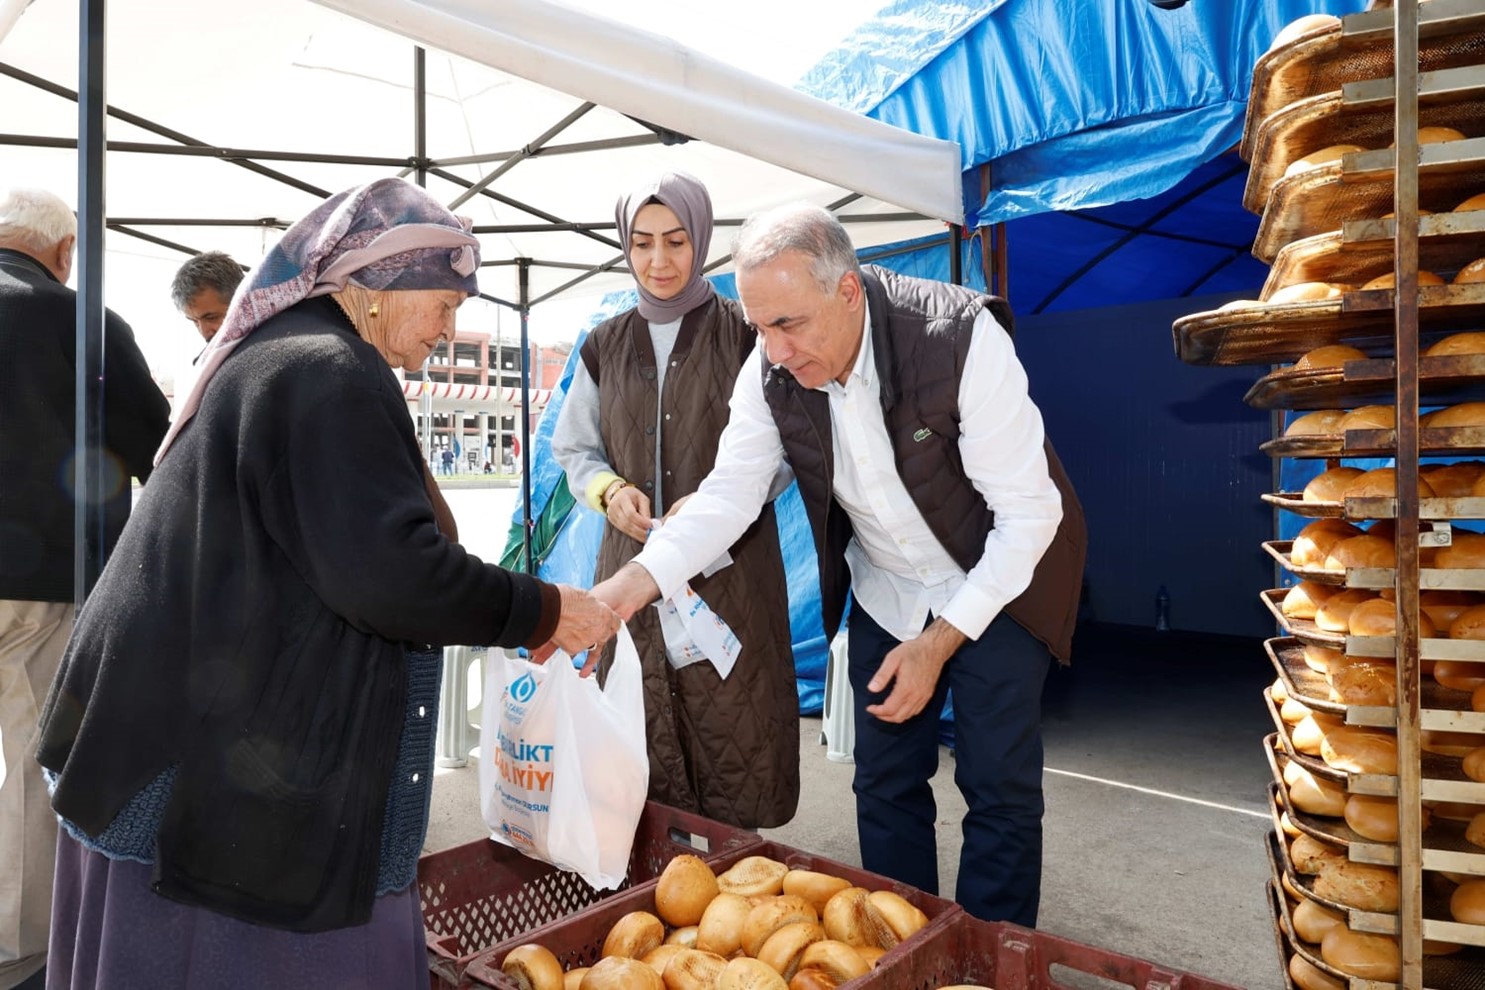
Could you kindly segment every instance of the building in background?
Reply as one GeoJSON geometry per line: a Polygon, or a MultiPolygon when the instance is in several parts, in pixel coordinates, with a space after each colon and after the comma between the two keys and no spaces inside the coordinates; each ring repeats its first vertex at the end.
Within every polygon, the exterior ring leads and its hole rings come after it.
{"type": "MultiPolygon", "coordinates": [[[[417,429],[436,465],[442,450],[453,449],[461,472],[483,471],[488,462],[497,473],[514,473],[520,463],[521,351],[518,343],[485,332],[460,330],[451,341],[435,349],[423,370],[403,371],[404,389],[417,429]]],[[[569,359],[571,343],[549,346],[531,345],[529,357],[531,403],[528,422],[532,432],[569,359]]]]}

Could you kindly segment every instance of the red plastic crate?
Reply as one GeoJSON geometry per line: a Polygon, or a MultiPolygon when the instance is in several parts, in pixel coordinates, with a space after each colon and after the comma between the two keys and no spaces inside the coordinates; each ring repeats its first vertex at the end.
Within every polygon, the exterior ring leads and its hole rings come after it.
{"type": "MultiPolygon", "coordinates": [[[[453,990],[463,985],[463,973],[471,960],[487,949],[619,893],[595,890],[576,875],[529,858],[502,844],[486,839],[423,856],[419,861],[418,881],[433,990],[453,990]]],[[[692,853],[710,861],[760,844],[757,834],[653,802],[647,802],[636,830],[625,889],[655,879],[676,854],[692,853]]]]}
{"type": "Polygon", "coordinates": [[[842,985],[841,990],[876,987],[898,990],[932,990],[948,984],[981,984],[1001,990],[1067,990],[1087,983],[1063,983],[1075,974],[1087,974],[1100,978],[1102,987],[1112,983],[1140,990],[1242,990],[1234,986],[1187,973],[1181,973],[1141,960],[1007,923],[988,923],[958,912],[933,925],[920,937],[883,956],[879,966],[869,975],[842,985]]]}
{"type": "MultiPolygon", "coordinates": [[[[519,945],[534,941],[553,951],[565,969],[592,965],[600,956],[603,942],[613,924],[626,913],[638,910],[654,911],[655,884],[651,882],[582,910],[576,914],[500,944],[471,961],[465,973],[467,986],[511,990],[516,985],[505,979],[500,968],[506,954],[519,945]]],[[[922,936],[962,910],[957,904],[874,873],[766,840],[753,847],[728,853],[710,864],[718,874],[746,856],[765,855],[796,869],[811,870],[837,876],[869,890],[891,890],[928,914],[930,924],[920,933],[882,957],[882,962],[921,940],[922,936]]],[[[870,977],[848,984],[853,987],[867,982],[870,977]]]]}

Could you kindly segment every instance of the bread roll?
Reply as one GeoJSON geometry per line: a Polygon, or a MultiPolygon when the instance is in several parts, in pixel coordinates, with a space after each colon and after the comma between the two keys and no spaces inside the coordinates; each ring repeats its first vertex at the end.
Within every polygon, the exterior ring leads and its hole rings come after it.
{"type": "Polygon", "coordinates": [[[1467,402],[1454,405],[1437,411],[1431,414],[1428,425],[1431,428],[1468,427],[1485,425],[1485,402],[1467,402]]]}
{"type": "Polygon", "coordinates": [[[1472,692],[1471,705],[1471,709],[1476,712],[1485,712],[1485,686],[1479,686],[1472,692]]]}
{"type": "MultiPolygon", "coordinates": [[[[1303,833],[1294,825],[1292,820],[1287,812],[1281,812],[1279,820],[1280,830],[1287,839],[1292,839],[1296,838],[1303,833]]],[[[1282,807],[1282,800],[1276,795],[1275,799],[1278,805],[1282,807]]]]}
{"type": "Polygon", "coordinates": [[[1485,464],[1475,461],[1470,461],[1441,466],[1427,473],[1426,478],[1436,497],[1454,498],[1469,497],[1472,493],[1474,485],[1485,475],[1485,464]]]}
{"type": "Polygon", "coordinates": [[[1451,545],[1437,548],[1434,558],[1434,566],[1439,568],[1454,569],[1476,569],[1485,568],[1485,534],[1462,530],[1454,530],[1451,534],[1451,545]]]}
{"type": "Polygon", "coordinates": [[[1277,678],[1269,685],[1268,690],[1271,697],[1278,703],[1282,704],[1290,699],[1287,688],[1284,683],[1282,678],[1277,678]]]}
{"type": "MultiPolygon", "coordinates": [[[[923,911],[895,892],[884,890],[878,890],[871,893],[868,898],[898,942],[905,941],[928,924],[928,917],[923,911]]],[[[890,945],[882,945],[882,948],[890,948],[890,945]]]]}
{"type": "Polygon", "coordinates": [[[1304,941],[1311,943],[1320,943],[1327,931],[1338,925],[1345,926],[1345,920],[1341,915],[1309,899],[1303,898],[1293,910],[1291,916],[1296,935],[1304,941]]]}
{"type": "Polygon", "coordinates": [[[1417,137],[1419,144],[1442,143],[1452,141],[1464,140],[1466,136],[1459,130],[1451,127],[1435,125],[1420,126],[1417,131],[1417,137]]]}
{"type": "Polygon", "coordinates": [[[1292,761],[1289,765],[1299,771],[1288,787],[1289,802],[1298,810],[1313,815],[1336,818],[1343,817],[1347,794],[1343,787],[1334,781],[1314,775],[1292,761]]]}
{"type": "Polygon", "coordinates": [[[543,946],[532,943],[519,946],[511,950],[502,961],[502,972],[521,990],[564,990],[564,973],[560,963],[552,952],[543,946]]]}
{"type": "Polygon", "coordinates": [[[759,960],[746,957],[738,957],[729,961],[718,978],[715,990],[788,990],[788,984],[778,972],[759,960]]]}
{"type": "Polygon", "coordinates": [[[1331,700],[1347,705],[1396,707],[1396,667],[1391,663],[1355,662],[1338,667],[1330,676],[1330,686],[1331,700]]]}
{"type": "Polygon", "coordinates": [[[775,895],[781,893],[783,877],[788,873],[788,866],[765,856],[747,856],[717,877],[719,891],[745,896],[775,895]]]}
{"type": "Polygon", "coordinates": [[[808,946],[825,939],[826,935],[822,926],[815,922],[798,922],[782,927],[769,936],[757,952],[757,958],[777,971],[787,980],[792,978],[800,967],[801,957],[808,946]]]}
{"type": "Polygon", "coordinates": [[[747,899],[737,894],[722,892],[707,906],[698,925],[696,949],[714,953],[725,958],[738,951],[741,944],[743,926],[752,908],[747,899]]]}
{"type": "MultiPolygon", "coordinates": [[[[1392,843],[1397,841],[1399,828],[1398,807],[1395,799],[1353,794],[1347,800],[1344,816],[1346,823],[1361,837],[1378,842],[1392,843]]],[[[1422,811],[1422,828],[1426,829],[1430,822],[1430,811],[1425,807],[1422,811]]]]}
{"type": "Polygon", "coordinates": [[[741,948],[747,955],[756,957],[766,940],[778,930],[789,925],[803,922],[816,923],[819,919],[818,913],[810,903],[803,898],[795,895],[779,895],[762,901],[753,907],[743,924],[741,948]]]}
{"type": "Polygon", "coordinates": [[[1396,738],[1390,734],[1347,726],[1326,730],[1322,741],[1320,754],[1325,763],[1335,769],[1356,774],[1396,774],[1398,765],[1396,738]]]}
{"type": "MultiPolygon", "coordinates": [[[[851,945],[876,945],[891,947],[899,941],[870,899],[870,892],[860,887],[851,887],[834,895],[827,904],[822,916],[823,925],[829,939],[851,945]]],[[[810,964],[801,962],[802,967],[810,964]]]]}
{"type": "Polygon", "coordinates": [[[1336,593],[1337,588],[1308,581],[1303,581],[1289,589],[1281,603],[1281,612],[1286,616],[1297,619],[1313,619],[1319,605],[1336,593]]]}
{"type": "Polygon", "coordinates": [[[1463,639],[1474,640],[1485,639],[1485,604],[1479,604],[1465,609],[1456,616],[1449,628],[1449,637],[1455,639],[1463,639]]]}
{"type": "MultiPolygon", "coordinates": [[[[1368,471],[1352,481],[1344,490],[1344,497],[1389,497],[1395,495],[1397,488],[1396,468],[1384,467],[1368,471]]],[[[1432,497],[1434,492],[1428,480],[1420,474],[1418,482],[1418,492],[1420,497],[1432,497]]]]}
{"type": "Polygon", "coordinates": [[[1341,23],[1340,18],[1330,14],[1308,14],[1291,21],[1278,31],[1272,41],[1268,50],[1273,51],[1304,36],[1337,30],[1341,23]]]}
{"type": "Polygon", "coordinates": [[[783,879],[782,888],[784,893],[802,897],[814,906],[817,912],[823,912],[824,906],[834,894],[851,886],[848,880],[819,872],[795,869],[788,872],[783,879]]]}
{"type": "Polygon", "coordinates": [[[1485,684],[1485,663],[1451,660],[1436,660],[1432,674],[1438,684],[1450,689],[1472,693],[1485,684]]]}
{"type": "Polygon", "coordinates": [[[671,960],[680,952],[686,951],[682,946],[661,942],[663,943],[643,956],[640,960],[647,964],[663,977],[671,960]]]}
{"type": "Polygon", "coordinates": [[[1342,540],[1355,536],[1363,535],[1364,531],[1350,523],[1340,519],[1321,519],[1304,526],[1292,542],[1290,557],[1293,564],[1300,567],[1322,567],[1334,546],[1342,540]]]}
{"type": "Polygon", "coordinates": [[[1295,725],[1291,732],[1291,744],[1296,751],[1303,754],[1314,756],[1320,755],[1326,733],[1334,724],[1323,720],[1322,713],[1312,712],[1295,725]]]}
{"type": "Polygon", "coordinates": [[[1280,715],[1285,724],[1296,725],[1313,715],[1311,710],[1296,698],[1286,697],[1280,704],[1280,715]]]}
{"type": "Polygon", "coordinates": [[[1311,281],[1293,284],[1279,289],[1269,296],[1267,303],[1271,305],[1279,305],[1325,301],[1334,301],[1342,298],[1349,287],[1343,284],[1311,281]]]}
{"type": "Polygon", "coordinates": [[[1349,984],[1321,969],[1297,953],[1289,957],[1288,972],[1298,990],[1348,990],[1349,984]]]}
{"type": "Polygon", "coordinates": [[[1485,848],[1485,810],[1472,818],[1465,831],[1465,839],[1475,846],[1485,848]]]}
{"type": "Polygon", "coordinates": [[[1300,357],[1293,366],[1293,371],[1341,368],[1348,361],[1363,360],[1368,357],[1365,351],[1350,345],[1340,344],[1332,344],[1312,349],[1300,357]]]}
{"type": "Polygon", "coordinates": [[[662,977],[667,990],[712,990],[728,961],[715,953],[683,948],[668,963],[662,977]]]}
{"type": "Polygon", "coordinates": [[[1345,859],[1347,854],[1339,847],[1321,841],[1308,834],[1301,834],[1293,840],[1289,848],[1290,861],[1295,871],[1305,875],[1317,875],[1327,862],[1337,859],[1345,859]]]}
{"type": "Polygon", "coordinates": [[[1423,729],[1420,734],[1421,749],[1426,752],[1462,758],[1478,746],[1485,744],[1485,736],[1472,733],[1423,729]]]}
{"type": "Polygon", "coordinates": [[[1400,950],[1393,936],[1355,932],[1344,926],[1338,926],[1327,932],[1321,943],[1321,957],[1329,965],[1352,976],[1375,981],[1394,982],[1399,979],[1401,971],[1400,950]]]}
{"type": "MultiPolygon", "coordinates": [[[[1368,405],[1359,407],[1351,411],[1344,417],[1339,425],[1341,431],[1371,429],[1390,429],[1395,427],[1396,421],[1395,407],[1388,405],[1368,405]]],[[[1359,473],[1351,477],[1360,477],[1360,470],[1352,468],[1359,473]]]]}
{"type": "Polygon", "coordinates": [[[1478,210],[1485,210],[1485,193],[1480,193],[1471,196],[1454,207],[1454,212],[1462,212],[1478,210]]]}
{"type": "Polygon", "coordinates": [[[1302,656],[1307,667],[1320,673],[1327,674],[1334,668],[1339,666],[1343,663],[1344,655],[1338,650],[1308,644],[1303,647],[1302,656]]]}
{"type": "Polygon", "coordinates": [[[604,941],[601,953],[602,957],[619,956],[638,960],[663,943],[665,935],[664,925],[658,917],[646,911],[635,911],[622,916],[612,927],[604,941]]]}
{"type": "Polygon", "coordinates": [[[800,969],[810,968],[821,970],[841,983],[864,976],[870,971],[870,966],[852,945],[839,940],[828,939],[809,945],[800,960],[800,969]]]}
{"type": "MultiPolygon", "coordinates": [[[[1351,612],[1348,618],[1348,631],[1352,636],[1391,636],[1396,635],[1397,611],[1395,602],[1379,598],[1358,604],[1351,612]]],[[[1420,637],[1431,637],[1436,633],[1432,621],[1421,609],[1418,617],[1419,633],[1420,637]]]]}
{"type": "MultiPolygon", "coordinates": [[[[1472,284],[1485,282],[1485,256],[1467,264],[1458,271],[1453,280],[1453,284],[1472,284]]],[[[1485,334],[1477,333],[1455,335],[1458,336],[1485,337],[1485,334]]],[[[1481,353],[1481,350],[1471,350],[1463,353],[1481,353]]]]}
{"type": "Polygon", "coordinates": [[[1317,610],[1314,622],[1322,631],[1341,633],[1348,632],[1350,612],[1358,605],[1375,597],[1374,593],[1366,589],[1349,588],[1340,591],[1328,598],[1317,610]]]}
{"type": "Polygon", "coordinates": [[[1353,467],[1337,467],[1326,471],[1312,479],[1303,490],[1302,500],[1306,502],[1340,502],[1346,487],[1365,472],[1353,467]]]}
{"type": "Polygon", "coordinates": [[[1339,432],[1339,424],[1346,414],[1344,410],[1318,410],[1300,416],[1293,420],[1284,431],[1284,437],[1290,437],[1321,435],[1332,435],[1339,432]]]}
{"type": "Polygon", "coordinates": [[[672,858],[658,878],[655,894],[656,913],[672,927],[684,927],[698,924],[706,907],[719,892],[716,876],[710,867],[699,857],[689,854],[681,854],[672,858]]]}
{"type": "Polygon", "coordinates": [[[665,990],[665,986],[660,976],[654,969],[637,959],[621,956],[610,956],[601,959],[587,971],[580,984],[580,990],[665,990]]]}
{"type": "Polygon", "coordinates": [[[1485,925],[1485,880],[1476,879],[1462,884],[1452,893],[1450,900],[1450,911],[1455,921],[1466,924],[1485,925]]]}
{"type": "Polygon", "coordinates": [[[1485,745],[1471,751],[1462,758],[1462,769],[1465,775],[1472,780],[1479,782],[1485,782],[1485,745]]]}
{"type": "Polygon", "coordinates": [[[1436,629],[1448,633],[1455,619],[1466,610],[1479,603],[1479,597],[1471,592],[1443,590],[1425,590],[1420,593],[1420,611],[1429,615],[1431,621],[1436,629]]]}
{"type": "Polygon", "coordinates": [[[578,967],[567,971],[564,975],[564,990],[581,990],[581,982],[589,970],[589,967],[578,967]]]}
{"type": "MultiPolygon", "coordinates": [[[[1369,280],[1361,285],[1361,290],[1392,289],[1396,287],[1396,272],[1388,271],[1369,280]]],[[[1420,269],[1417,274],[1417,285],[1442,285],[1447,284],[1446,280],[1433,272],[1420,269]]]]}
{"type": "MultiPolygon", "coordinates": [[[[1469,331],[1450,335],[1433,344],[1422,353],[1426,356],[1471,355],[1485,353],[1485,332],[1469,331]]],[[[1459,275],[1463,275],[1466,270],[1479,263],[1481,279],[1485,277],[1485,257],[1476,262],[1472,262],[1456,276],[1455,283],[1460,282],[1459,275]]]]}
{"type": "Polygon", "coordinates": [[[1318,149],[1290,163],[1283,175],[1287,177],[1340,160],[1344,154],[1361,152],[1368,149],[1356,144],[1343,143],[1318,149]]]}
{"type": "Polygon", "coordinates": [[[1317,897],[1355,909],[1390,913],[1397,911],[1399,895],[1397,872],[1394,868],[1341,860],[1327,864],[1315,878],[1314,890],[1317,897]]]}
{"type": "Polygon", "coordinates": [[[1340,541],[1333,546],[1323,565],[1323,569],[1329,571],[1342,571],[1354,568],[1391,568],[1396,566],[1395,545],[1390,541],[1368,533],[1340,541]]]}

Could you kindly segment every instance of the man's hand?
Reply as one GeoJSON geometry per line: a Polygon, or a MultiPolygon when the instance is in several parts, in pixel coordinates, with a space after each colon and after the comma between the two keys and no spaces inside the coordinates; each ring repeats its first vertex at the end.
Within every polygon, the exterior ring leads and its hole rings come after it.
{"type": "Polygon", "coordinates": [[[642,543],[647,539],[651,518],[651,503],[649,497],[637,486],[629,485],[619,489],[607,502],[606,516],[609,523],[629,537],[642,543]]]}
{"type": "Polygon", "coordinates": [[[944,665],[958,648],[966,641],[966,637],[943,619],[936,619],[923,633],[889,651],[868,685],[868,690],[873,693],[885,691],[890,683],[893,689],[881,703],[866,706],[868,713],[886,722],[901,723],[920,713],[932,698],[944,665]]]}
{"type": "Polygon", "coordinates": [[[623,566],[608,579],[594,586],[592,593],[595,598],[612,608],[623,621],[628,621],[637,611],[659,598],[659,588],[649,573],[640,565],[631,561],[623,566]]]}
{"type": "Polygon", "coordinates": [[[675,501],[669,508],[664,515],[664,520],[669,520],[677,513],[688,500],[692,496],[688,494],[675,501]]]}

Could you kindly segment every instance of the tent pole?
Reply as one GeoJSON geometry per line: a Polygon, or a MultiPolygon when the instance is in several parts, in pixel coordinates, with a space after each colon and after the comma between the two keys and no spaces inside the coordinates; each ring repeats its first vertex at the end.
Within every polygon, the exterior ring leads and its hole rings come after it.
{"type": "Polygon", "coordinates": [[[77,451],[74,488],[74,601],[80,609],[102,569],[104,552],[103,439],[104,336],[103,259],[105,219],[106,77],[106,0],[80,0],[79,101],[78,253],[80,260],[76,306],[75,424],[77,451]]]}
{"type": "Polygon", "coordinates": [[[519,268],[520,330],[521,352],[521,438],[523,518],[525,522],[524,540],[526,573],[535,575],[536,571],[533,561],[534,521],[531,514],[531,443],[529,410],[530,396],[530,370],[529,316],[530,308],[529,259],[522,259],[519,268]]]}
{"type": "MultiPolygon", "coordinates": [[[[426,51],[420,46],[413,47],[414,132],[414,180],[419,187],[426,187],[427,173],[426,142],[426,51]]],[[[431,353],[422,365],[422,380],[419,398],[419,441],[425,465],[431,469],[432,412],[431,386],[429,380],[431,353]]],[[[450,363],[453,363],[452,342],[450,342],[450,363]]]]}
{"type": "Polygon", "coordinates": [[[963,229],[960,225],[950,225],[949,245],[950,249],[949,269],[950,273],[950,281],[955,285],[963,285],[962,259],[963,229]]]}

